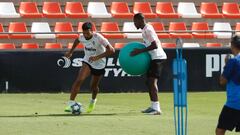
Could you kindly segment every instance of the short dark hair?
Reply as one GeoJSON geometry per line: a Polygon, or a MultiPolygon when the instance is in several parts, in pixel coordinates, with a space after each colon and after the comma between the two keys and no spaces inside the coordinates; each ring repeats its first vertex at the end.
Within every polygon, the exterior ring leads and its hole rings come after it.
{"type": "Polygon", "coordinates": [[[85,22],[82,26],[82,30],[87,30],[91,29],[92,31],[92,23],[90,22],[85,22]]]}
{"type": "Polygon", "coordinates": [[[240,49],[240,37],[238,35],[234,35],[236,36],[232,37],[231,41],[231,45],[238,49],[239,51],[240,49]]]}
{"type": "Polygon", "coordinates": [[[143,20],[145,19],[144,15],[142,13],[138,13],[134,15],[134,19],[143,20]]]}

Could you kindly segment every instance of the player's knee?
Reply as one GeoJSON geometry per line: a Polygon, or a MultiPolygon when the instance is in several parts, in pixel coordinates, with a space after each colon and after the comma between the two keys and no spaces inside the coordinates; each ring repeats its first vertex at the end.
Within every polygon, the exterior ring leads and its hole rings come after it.
{"type": "Polygon", "coordinates": [[[98,85],[91,85],[90,87],[92,91],[98,91],[99,87],[98,89],[98,85]]]}
{"type": "Polygon", "coordinates": [[[147,79],[145,83],[148,87],[150,87],[154,86],[154,82],[151,80],[147,79]]]}
{"type": "Polygon", "coordinates": [[[216,134],[217,135],[224,135],[225,134],[225,130],[223,129],[216,128],[215,132],[216,134]]]}

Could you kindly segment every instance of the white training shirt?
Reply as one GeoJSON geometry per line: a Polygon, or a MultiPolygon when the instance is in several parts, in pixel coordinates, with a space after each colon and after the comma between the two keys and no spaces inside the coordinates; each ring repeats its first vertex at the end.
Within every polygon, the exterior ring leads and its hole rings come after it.
{"type": "Polygon", "coordinates": [[[153,27],[151,26],[153,25],[147,24],[146,24],[142,31],[142,34],[145,46],[147,47],[150,46],[153,41],[155,41],[157,45],[158,48],[150,51],[148,51],[150,55],[152,60],[157,59],[167,59],[167,56],[163,49],[161,45],[161,43],[153,27]]]}
{"type": "Polygon", "coordinates": [[[105,68],[106,64],[106,58],[102,58],[96,61],[90,62],[89,59],[92,56],[96,56],[105,52],[106,48],[105,47],[109,45],[110,45],[109,41],[100,34],[98,33],[93,33],[93,37],[91,39],[87,40],[86,41],[85,37],[81,34],[80,33],[79,40],[84,46],[84,55],[85,53],[83,60],[85,62],[92,66],[92,68],[97,69],[101,69],[105,68]]]}

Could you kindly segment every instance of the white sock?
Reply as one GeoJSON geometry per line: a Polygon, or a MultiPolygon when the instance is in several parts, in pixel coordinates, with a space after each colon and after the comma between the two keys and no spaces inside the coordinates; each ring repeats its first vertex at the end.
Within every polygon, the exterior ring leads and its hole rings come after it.
{"type": "Polygon", "coordinates": [[[153,100],[151,103],[151,106],[153,109],[161,112],[160,105],[159,101],[154,102],[153,100]]]}
{"type": "Polygon", "coordinates": [[[96,103],[97,101],[97,99],[91,99],[90,102],[92,103],[96,103]]]}
{"type": "Polygon", "coordinates": [[[69,105],[67,106],[71,106],[77,102],[73,100],[69,100],[67,104],[69,105]]]}

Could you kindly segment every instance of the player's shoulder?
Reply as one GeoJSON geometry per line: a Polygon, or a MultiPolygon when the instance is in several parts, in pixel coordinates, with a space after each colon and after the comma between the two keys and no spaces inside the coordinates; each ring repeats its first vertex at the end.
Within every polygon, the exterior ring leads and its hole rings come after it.
{"type": "Polygon", "coordinates": [[[145,32],[146,31],[154,31],[154,29],[152,25],[150,24],[146,24],[145,32]]]}
{"type": "Polygon", "coordinates": [[[96,38],[102,38],[103,36],[99,33],[95,32],[97,33],[93,33],[93,37],[96,38]]]}
{"type": "Polygon", "coordinates": [[[84,41],[85,40],[85,36],[84,38],[83,34],[79,34],[79,39],[78,37],[79,41],[84,41]]]}

